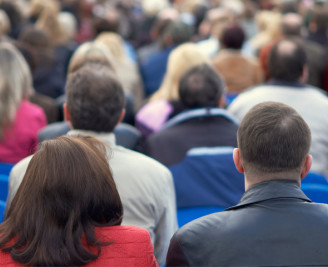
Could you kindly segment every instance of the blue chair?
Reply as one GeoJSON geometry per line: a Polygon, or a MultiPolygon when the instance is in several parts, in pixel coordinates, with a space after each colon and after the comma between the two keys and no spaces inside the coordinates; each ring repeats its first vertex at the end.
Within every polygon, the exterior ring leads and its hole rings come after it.
{"type": "Polygon", "coordinates": [[[302,184],[306,183],[317,184],[324,184],[328,186],[328,182],[326,178],[323,175],[312,172],[309,172],[307,176],[301,181],[302,184]]]}
{"type": "Polygon", "coordinates": [[[322,184],[317,184],[305,183],[301,185],[302,192],[303,191],[306,195],[306,196],[310,198],[313,202],[322,203],[327,203],[328,205],[328,185],[322,184]]]}
{"type": "Polygon", "coordinates": [[[9,176],[7,175],[0,174],[0,200],[2,201],[6,201],[8,193],[8,186],[9,180],[9,176]]]}
{"type": "Polygon", "coordinates": [[[0,174],[9,175],[10,172],[14,165],[15,164],[4,163],[0,163],[0,174]]]}
{"type": "Polygon", "coordinates": [[[3,220],[3,217],[6,204],[6,202],[5,201],[1,201],[0,199],[0,224],[3,220]]]}
{"type": "Polygon", "coordinates": [[[188,151],[186,156],[182,162],[168,167],[173,176],[176,192],[177,206],[178,208],[206,206],[210,206],[229,207],[237,204],[244,193],[244,176],[235,169],[232,155],[233,147],[201,147],[199,148],[194,148],[188,151]]]}
{"type": "Polygon", "coordinates": [[[181,227],[187,223],[191,221],[206,215],[222,211],[226,208],[223,207],[213,206],[204,206],[200,207],[195,207],[179,208],[177,211],[177,215],[179,227],[181,227]]]}

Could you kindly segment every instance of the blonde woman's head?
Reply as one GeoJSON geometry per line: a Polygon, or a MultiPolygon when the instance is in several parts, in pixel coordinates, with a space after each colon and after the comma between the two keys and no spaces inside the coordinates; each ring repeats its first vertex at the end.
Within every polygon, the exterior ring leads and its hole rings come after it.
{"type": "Polygon", "coordinates": [[[20,104],[23,99],[27,99],[29,95],[33,93],[32,80],[30,70],[25,60],[19,51],[12,45],[8,43],[1,43],[0,46],[0,139],[4,138],[3,137],[3,133],[4,129],[10,125],[13,121],[15,117],[16,111],[20,104]]]}
{"type": "Polygon", "coordinates": [[[116,59],[121,60],[126,59],[126,55],[123,48],[124,42],[123,44],[123,39],[118,34],[111,32],[102,32],[104,33],[100,33],[96,39],[96,41],[102,43],[109,49],[112,54],[116,59]]]}
{"type": "Polygon", "coordinates": [[[210,59],[206,55],[201,52],[196,44],[190,43],[186,43],[179,46],[172,51],[169,57],[167,66],[167,70],[163,81],[161,86],[157,92],[151,97],[151,101],[152,100],[163,98],[167,100],[178,100],[178,87],[179,81],[182,75],[188,70],[192,67],[198,65],[206,63],[210,64],[210,59]]]}
{"type": "Polygon", "coordinates": [[[1,10],[0,11],[0,37],[9,33],[10,32],[11,24],[10,26],[10,21],[5,11],[1,10]]]}
{"type": "Polygon", "coordinates": [[[113,69],[113,65],[114,59],[111,53],[107,47],[102,43],[94,41],[92,42],[86,42],[81,45],[74,53],[70,61],[68,69],[68,74],[70,74],[74,72],[80,68],[87,63],[98,63],[106,65],[113,69]]]}

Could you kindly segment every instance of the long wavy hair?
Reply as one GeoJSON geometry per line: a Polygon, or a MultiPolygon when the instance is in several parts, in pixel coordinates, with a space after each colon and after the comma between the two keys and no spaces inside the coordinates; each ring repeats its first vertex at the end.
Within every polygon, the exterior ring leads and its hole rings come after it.
{"type": "Polygon", "coordinates": [[[105,155],[107,150],[103,143],[92,137],[68,137],[64,136],[53,140],[43,142],[29,163],[26,173],[8,212],[8,217],[0,226],[0,247],[3,252],[9,252],[13,260],[25,265],[42,266],[69,266],[84,265],[97,258],[101,251],[101,247],[112,243],[104,243],[95,236],[95,227],[120,225],[123,214],[123,207],[105,155]]]}
{"type": "Polygon", "coordinates": [[[22,99],[27,99],[29,95],[33,93],[32,80],[30,70],[25,60],[19,51],[12,45],[8,43],[1,43],[0,46],[0,140],[3,140],[4,136],[4,132],[13,122],[15,118],[16,112],[21,103],[22,99]]]}
{"type": "Polygon", "coordinates": [[[186,43],[180,45],[172,51],[169,57],[167,65],[167,70],[162,83],[159,89],[151,96],[150,101],[153,101],[158,99],[173,100],[179,100],[178,89],[178,85],[181,77],[186,71],[195,66],[207,63],[210,64],[210,59],[204,54],[200,51],[196,44],[192,43],[186,43]]]}

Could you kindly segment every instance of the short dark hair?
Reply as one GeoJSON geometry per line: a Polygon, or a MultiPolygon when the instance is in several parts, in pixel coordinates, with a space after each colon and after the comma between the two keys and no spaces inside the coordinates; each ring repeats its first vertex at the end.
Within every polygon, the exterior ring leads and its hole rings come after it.
{"type": "Polygon", "coordinates": [[[284,81],[290,82],[294,82],[299,80],[302,76],[304,67],[307,62],[306,52],[300,43],[295,41],[291,39],[285,39],[276,43],[273,47],[270,52],[268,65],[270,74],[272,78],[284,81]]]}
{"type": "Polygon", "coordinates": [[[120,225],[123,217],[123,207],[106,157],[107,149],[103,143],[92,137],[71,137],[63,136],[54,140],[44,141],[29,163],[26,173],[10,207],[6,221],[0,225],[0,247],[5,252],[9,252],[14,260],[24,265],[43,266],[73,266],[86,264],[98,257],[103,246],[111,244],[102,242],[95,235],[95,227],[120,225]]]}
{"type": "Polygon", "coordinates": [[[185,106],[189,108],[210,107],[216,107],[224,91],[224,84],[221,78],[214,68],[207,64],[201,64],[191,68],[181,77],[179,84],[179,96],[181,101],[185,106]]]}
{"type": "Polygon", "coordinates": [[[246,114],[239,127],[237,135],[239,148],[245,171],[249,171],[263,173],[274,173],[294,171],[299,171],[309,151],[311,143],[311,133],[307,124],[299,114],[291,107],[281,103],[273,102],[264,102],[255,106],[246,114]]]}
{"type": "Polygon", "coordinates": [[[232,49],[236,49],[240,50],[242,47],[246,36],[244,31],[242,27],[235,23],[224,27],[224,28],[221,35],[221,40],[222,44],[225,48],[232,49]]]}
{"type": "Polygon", "coordinates": [[[125,98],[122,86],[110,68],[100,64],[97,69],[93,63],[92,68],[87,64],[68,76],[68,81],[66,86],[67,106],[70,113],[72,126],[76,129],[83,130],[89,130],[97,132],[112,132],[117,124],[125,104],[125,98]]]}

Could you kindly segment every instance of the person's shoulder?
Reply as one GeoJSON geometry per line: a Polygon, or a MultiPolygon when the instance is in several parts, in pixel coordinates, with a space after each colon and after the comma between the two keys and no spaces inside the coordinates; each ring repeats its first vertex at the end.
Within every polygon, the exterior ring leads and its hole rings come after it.
{"type": "Polygon", "coordinates": [[[14,173],[14,175],[22,173],[20,174],[24,175],[29,164],[33,156],[34,155],[31,155],[21,160],[17,163],[15,164],[10,173],[11,177],[14,173]]]}
{"type": "Polygon", "coordinates": [[[180,240],[184,240],[193,242],[200,239],[205,240],[208,238],[214,238],[214,235],[219,235],[221,231],[225,231],[225,227],[227,219],[231,212],[232,211],[222,211],[207,215],[192,221],[183,226],[176,232],[175,237],[180,240]]]}
{"type": "MultiPolygon", "coordinates": [[[[154,159],[151,158],[139,152],[128,149],[121,146],[116,146],[113,150],[112,158],[112,162],[117,162],[115,161],[119,160],[123,166],[127,166],[132,165],[136,168],[134,171],[141,171],[145,173],[157,173],[157,175],[164,174],[167,176],[171,176],[169,170],[162,164],[154,159]]],[[[134,170],[129,169],[129,171],[133,171],[134,170]]]]}
{"type": "Polygon", "coordinates": [[[46,116],[42,108],[41,107],[26,100],[23,100],[20,107],[19,106],[18,114],[23,117],[27,119],[33,119],[40,122],[40,124],[44,124],[45,127],[46,123],[46,116]]]}
{"type": "Polygon", "coordinates": [[[112,236],[114,232],[118,237],[124,237],[120,239],[124,239],[127,236],[131,238],[135,239],[139,242],[146,242],[150,241],[150,237],[149,232],[145,229],[137,226],[127,225],[119,225],[117,226],[97,227],[97,233],[100,234],[105,237],[108,236],[109,240],[112,236]]]}

